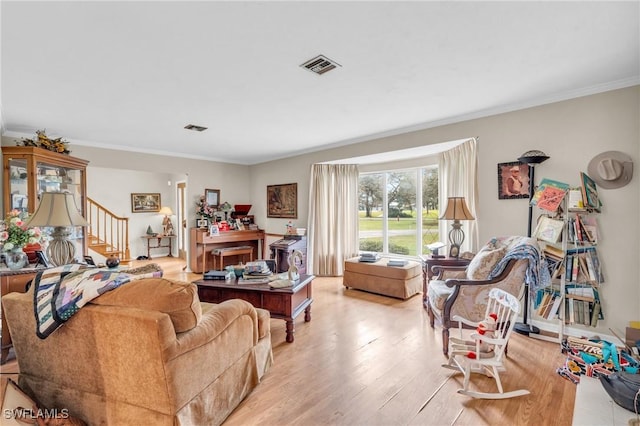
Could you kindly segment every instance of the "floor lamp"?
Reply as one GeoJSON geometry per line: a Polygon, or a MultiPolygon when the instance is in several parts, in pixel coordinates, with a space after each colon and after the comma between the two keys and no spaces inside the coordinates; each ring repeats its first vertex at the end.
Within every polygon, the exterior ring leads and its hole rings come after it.
{"type": "Polygon", "coordinates": [[[47,257],[54,266],[59,266],[75,262],[75,243],[69,239],[71,232],[68,227],[83,226],[89,226],[89,224],[81,214],[76,205],[74,195],[70,193],[54,192],[43,192],[41,196],[38,207],[36,211],[27,224],[28,227],[54,227],[47,250],[47,257]]]}
{"type": "MultiPolygon", "coordinates": [[[[528,165],[529,169],[529,202],[528,221],[527,236],[531,238],[532,226],[533,206],[530,204],[534,194],[534,186],[535,182],[534,177],[535,165],[539,164],[545,161],[549,158],[544,152],[537,150],[531,150],[524,153],[517,160],[528,165]]],[[[529,309],[529,284],[525,282],[524,302],[523,323],[515,323],[514,330],[520,334],[527,335],[532,333],[537,334],[541,331],[538,328],[528,323],[529,309]]]]}

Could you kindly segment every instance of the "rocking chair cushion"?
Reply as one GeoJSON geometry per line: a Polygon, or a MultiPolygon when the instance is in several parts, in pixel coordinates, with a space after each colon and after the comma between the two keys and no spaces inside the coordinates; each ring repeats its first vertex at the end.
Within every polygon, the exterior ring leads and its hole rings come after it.
{"type": "Polygon", "coordinates": [[[454,289],[447,286],[444,281],[440,280],[433,280],[429,282],[428,291],[428,298],[430,302],[430,306],[439,312],[442,312],[446,299],[453,293],[454,289]]]}

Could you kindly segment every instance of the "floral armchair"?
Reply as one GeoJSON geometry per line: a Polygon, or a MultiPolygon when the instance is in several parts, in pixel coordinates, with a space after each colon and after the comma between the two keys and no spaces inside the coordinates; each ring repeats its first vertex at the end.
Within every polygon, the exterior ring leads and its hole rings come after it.
{"type": "Polygon", "coordinates": [[[429,282],[427,291],[429,320],[432,329],[437,321],[442,327],[443,354],[448,355],[449,337],[449,329],[458,326],[458,322],[451,319],[457,315],[476,322],[482,320],[485,314],[489,291],[493,288],[499,288],[519,298],[523,295],[526,280],[531,286],[537,287],[540,281],[541,257],[539,248],[535,239],[519,236],[493,238],[477,253],[466,267],[433,266],[434,278],[429,282]]]}

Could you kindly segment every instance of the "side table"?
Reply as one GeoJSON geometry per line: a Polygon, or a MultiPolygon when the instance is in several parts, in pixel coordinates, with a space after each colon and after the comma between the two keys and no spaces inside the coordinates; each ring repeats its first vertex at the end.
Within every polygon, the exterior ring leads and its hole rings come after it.
{"type": "Polygon", "coordinates": [[[147,258],[151,260],[151,254],[150,256],[151,249],[164,248],[168,248],[169,250],[167,257],[173,257],[172,250],[172,245],[173,239],[177,237],[174,235],[165,235],[159,234],[161,235],[155,235],[153,236],[149,235],[145,235],[140,238],[146,239],[147,251],[147,258]],[[169,244],[162,244],[162,239],[167,239],[169,244]],[[151,240],[156,240],[156,245],[151,245],[151,240]]]}
{"type": "Polygon", "coordinates": [[[433,275],[432,266],[466,266],[470,263],[469,259],[450,257],[434,258],[430,255],[424,255],[420,256],[422,260],[423,284],[423,307],[428,310],[428,295],[427,297],[428,282],[432,279],[433,275]]]}

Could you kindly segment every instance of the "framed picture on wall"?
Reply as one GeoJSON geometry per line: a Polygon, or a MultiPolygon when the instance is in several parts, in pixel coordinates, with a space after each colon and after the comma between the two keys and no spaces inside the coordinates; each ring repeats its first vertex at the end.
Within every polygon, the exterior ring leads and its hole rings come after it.
{"type": "Polygon", "coordinates": [[[159,212],[161,205],[161,197],[160,193],[131,193],[132,213],[155,212],[159,212]]]}
{"type": "Polygon", "coordinates": [[[498,199],[514,199],[529,198],[529,194],[530,186],[529,167],[527,164],[519,162],[509,162],[505,163],[500,163],[497,165],[498,187],[498,199]]]}
{"type": "Polygon", "coordinates": [[[205,203],[212,207],[218,208],[220,204],[220,190],[214,189],[205,189],[205,203]]]}
{"type": "Polygon", "coordinates": [[[297,219],[297,183],[288,183],[290,184],[272,185],[267,185],[267,217],[272,218],[290,218],[297,219]]]}

